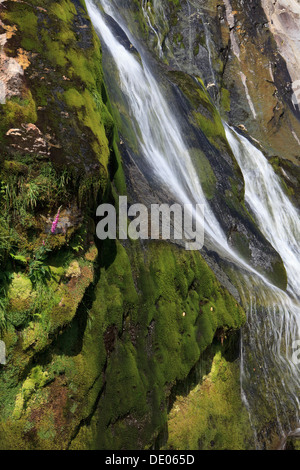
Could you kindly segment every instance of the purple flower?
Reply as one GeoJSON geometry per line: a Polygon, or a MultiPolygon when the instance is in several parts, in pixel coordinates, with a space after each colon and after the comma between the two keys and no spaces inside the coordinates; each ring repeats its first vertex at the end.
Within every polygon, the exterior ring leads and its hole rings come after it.
{"type": "Polygon", "coordinates": [[[60,211],[61,208],[59,208],[55,218],[52,224],[51,233],[54,234],[57,227],[58,221],[59,221],[60,211]]]}

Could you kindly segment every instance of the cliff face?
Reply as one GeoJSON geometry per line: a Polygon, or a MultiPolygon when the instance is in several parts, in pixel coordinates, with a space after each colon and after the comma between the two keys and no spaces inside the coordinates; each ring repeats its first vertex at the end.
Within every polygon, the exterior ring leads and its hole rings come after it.
{"type": "MultiPolygon", "coordinates": [[[[300,134],[298,96],[298,82],[299,68],[297,50],[299,46],[297,24],[299,17],[299,4],[294,1],[280,1],[276,2],[255,0],[250,2],[235,0],[214,1],[190,0],[177,2],[156,0],[143,3],[144,9],[135,1],[137,22],[131,19],[135,31],[147,40],[150,47],[157,56],[161,55],[167,67],[201,77],[212,99],[220,111],[223,118],[230,124],[238,127],[252,137],[274,164],[275,169],[284,181],[294,202],[300,204],[296,189],[299,181],[299,138],[300,134]]],[[[126,15],[132,15],[132,8],[128,9],[128,2],[122,0],[119,6],[124,8],[126,15]]]]}
{"type": "Polygon", "coordinates": [[[300,17],[300,7],[298,2],[294,0],[286,0],[273,2],[269,0],[262,0],[262,6],[268,21],[268,25],[277,45],[278,51],[285,61],[292,81],[292,87],[294,94],[292,101],[296,108],[300,103],[299,90],[300,86],[299,81],[299,70],[300,66],[299,57],[299,39],[299,29],[298,24],[300,17]]]}
{"type": "MultiPolygon", "coordinates": [[[[154,444],[175,447],[180,445],[182,434],[176,435],[176,427],[184,430],[184,423],[176,421],[176,394],[187,390],[205,375],[210,375],[200,392],[199,401],[207,411],[207,423],[213,420],[209,441],[201,425],[191,437],[191,444],[207,449],[216,444],[220,448],[253,447],[248,419],[239,397],[236,339],[246,316],[213,252],[190,253],[175,245],[162,242],[99,242],[95,237],[95,207],[103,201],[117,204],[118,195],[126,194],[140,201],[148,191],[130,166],[130,152],[134,153],[134,136],[125,110],[118,114],[109,101],[101,64],[101,47],[87,14],[84,0],[66,0],[60,2],[31,0],[30,4],[19,1],[0,1],[0,114],[0,167],[1,189],[0,260],[1,264],[0,335],[6,346],[7,365],[0,365],[0,449],[123,449],[146,448],[154,444]],[[170,424],[170,439],[165,434],[169,410],[175,401],[170,424]],[[229,437],[233,421],[240,432],[237,444],[235,436],[229,437]],[[213,411],[206,407],[209,400],[216,404],[213,411]],[[119,144],[118,129],[126,143],[119,144]],[[206,261],[216,269],[217,277],[206,261]],[[224,397],[230,388],[233,395],[224,397]],[[52,225],[57,214],[58,225],[52,225]],[[226,408],[226,420],[221,419],[226,408]]],[[[162,9],[161,1],[147,2],[147,16],[140,1],[119,1],[121,13],[130,17],[134,32],[149,41],[151,48],[163,48],[169,93],[178,93],[194,133],[190,140],[191,147],[201,145],[195,156],[205,192],[215,209],[224,212],[224,228],[233,242],[247,253],[252,241],[258,248],[258,267],[283,288],[286,283],[284,268],[278,255],[260,233],[244,205],[242,177],[228,144],[221,123],[221,115],[233,124],[245,126],[261,144],[268,155],[279,155],[280,162],[273,160],[280,173],[281,158],[290,158],[285,173],[297,162],[298,111],[290,102],[292,91],[285,62],[277,53],[277,45],[262,20],[265,16],[258,2],[253,2],[251,11],[235,3],[169,1],[162,9]],[[282,136],[293,136],[290,150],[282,142],[282,136]],[[190,78],[191,73],[199,78],[197,84],[190,78]]],[[[108,81],[111,92],[115,86],[112,71],[108,81]]],[[[185,412],[193,413],[189,395],[185,412]]]]}
{"type": "Polygon", "coordinates": [[[218,331],[217,347],[222,351],[228,348],[225,331],[238,331],[246,317],[236,301],[219,283],[198,252],[190,255],[178,248],[159,243],[142,246],[129,242],[123,246],[117,242],[95,242],[95,206],[102,201],[111,201],[126,190],[116,139],[116,133],[102,75],[100,45],[86,13],[84,2],[70,1],[55,3],[48,1],[27,3],[8,1],[1,3],[1,292],[1,338],[6,344],[7,365],[0,365],[0,445],[1,449],[140,448],[152,444],[166,424],[168,397],[176,381],[184,381],[218,331]],[[52,225],[57,214],[57,227],[52,225]]]}

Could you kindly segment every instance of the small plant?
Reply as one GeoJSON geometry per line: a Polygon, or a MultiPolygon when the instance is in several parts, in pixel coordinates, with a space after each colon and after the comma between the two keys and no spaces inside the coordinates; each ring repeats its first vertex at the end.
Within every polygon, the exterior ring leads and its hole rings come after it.
{"type": "Polygon", "coordinates": [[[66,188],[70,181],[71,181],[71,177],[67,170],[64,170],[61,174],[58,181],[58,185],[59,191],[64,192],[66,192],[66,188]]]}
{"type": "Polygon", "coordinates": [[[33,259],[29,263],[29,271],[28,276],[35,287],[39,283],[46,284],[47,280],[51,280],[51,271],[49,267],[44,262],[47,256],[47,252],[52,251],[47,247],[45,241],[40,248],[36,252],[33,259]]]}
{"type": "Polygon", "coordinates": [[[6,318],[6,310],[8,302],[7,293],[7,288],[13,274],[6,271],[0,271],[0,286],[1,284],[0,291],[0,332],[6,329],[7,325],[6,318]]]}
{"type": "Polygon", "coordinates": [[[73,242],[71,245],[72,250],[73,250],[77,253],[83,250],[84,248],[84,240],[82,236],[80,235],[78,235],[78,236],[73,242]]]}
{"type": "Polygon", "coordinates": [[[47,280],[51,280],[51,271],[49,267],[44,262],[47,256],[47,253],[51,251],[47,246],[47,241],[50,235],[55,233],[59,220],[61,208],[60,206],[55,217],[52,223],[51,230],[46,239],[42,244],[35,254],[33,260],[29,264],[29,273],[28,275],[33,285],[35,286],[39,283],[46,284],[47,280]]]}
{"type": "Polygon", "coordinates": [[[7,299],[5,298],[0,298],[0,332],[6,329],[6,313],[7,299]]]}
{"type": "Polygon", "coordinates": [[[45,284],[47,280],[51,280],[51,272],[49,266],[45,265],[43,261],[38,259],[34,259],[29,265],[29,272],[28,276],[34,286],[35,286],[40,282],[45,284]]]}
{"type": "Polygon", "coordinates": [[[26,193],[25,197],[26,205],[32,209],[33,210],[37,205],[37,203],[39,199],[39,186],[33,182],[26,184],[26,193]]]}

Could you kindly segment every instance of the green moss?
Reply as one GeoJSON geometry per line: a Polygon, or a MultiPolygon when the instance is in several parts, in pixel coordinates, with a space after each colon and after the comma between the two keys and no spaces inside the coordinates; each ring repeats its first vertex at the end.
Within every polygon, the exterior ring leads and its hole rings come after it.
{"type": "Polygon", "coordinates": [[[83,97],[82,96],[76,89],[72,88],[69,88],[64,94],[64,99],[68,106],[72,107],[76,107],[80,108],[80,107],[84,106],[85,102],[83,97]]]}
{"type": "Polygon", "coordinates": [[[242,257],[247,261],[248,261],[248,263],[251,258],[251,251],[249,245],[249,241],[247,237],[242,233],[238,232],[233,232],[230,237],[231,239],[231,243],[242,257]]]}
{"type": "Polygon", "coordinates": [[[186,396],[178,396],[169,415],[168,426],[169,435],[166,449],[183,450],[243,450],[249,447],[252,437],[248,414],[242,403],[240,395],[239,372],[238,364],[226,361],[219,350],[215,355],[209,375],[186,396]]]}
{"type": "Polygon", "coordinates": [[[4,171],[13,174],[26,174],[28,171],[28,166],[20,162],[16,161],[4,161],[4,171]]]}
{"type": "Polygon", "coordinates": [[[270,272],[268,272],[268,276],[272,283],[282,289],[285,290],[287,285],[288,280],[286,270],[284,265],[282,261],[280,260],[278,261],[273,263],[272,267],[270,272]]]}
{"type": "Polygon", "coordinates": [[[220,104],[223,111],[228,112],[230,112],[231,107],[230,98],[230,92],[225,88],[221,88],[221,100],[220,104]]]}
{"type": "MultiPolygon", "coordinates": [[[[106,268],[102,269],[99,283],[96,290],[96,299],[91,310],[91,317],[97,318],[104,333],[101,342],[105,346],[107,359],[105,395],[100,398],[98,414],[101,418],[91,421],[90,427],[96,426],[97,434],[94,445],[98,448],[114,449],[123,448],[129,449],[140,448],[153,441],[167,421],[167,400],[169,386],[186,377],[203,352],[212,341],[218,327],[226,325],[230,328],[238,328],[245,320],[245,315],[234,299],[221,288],[213,274],[202,259],[199,253],[188,254],[183,250],[161,243],[152,243],[147,246],[147,254],[145,258],[138,245],[134,244],[125,250],[118,242],[113,262],[106,268]],[[134,423],[139,423],[139,431],[134,423]]],[[[72,444],[75,448],[79,448],[79,441],[91,428],[84,427],[72,444]]]]}
{"type": "Polygon", "coordinates": [[[208,159],[205,155],[201,150],[196,148],[189,149],[189,151],[201,183],[201,186],[204,192],[206,198],[209,200],[213,198],[216,190],[216,185],[217,181],[214,173],[208,159]]]}
{"type": "Polygon", "coordinates": [[[95,78],[93,74],[93,66],[91,66],[90,60],[83,55],[82,52],[72,49],[66,52],[66,57],[71,65],[69,69],[69,76],[75,78],[81,78],[82,82],[90,86],[92,86],[95,82],[95,78]]]}
{"type": "Polygon", "coordinates": [[[178,12],[181,7],[180,0],[170,0],[168,1],[170,12],[170,22],[171,26],[175,27],[178,21],[178,12]]]}
{"type": "Polygon", "coordinates": [[[8,291],[8,298],[9,304],[7,314],[7,318],[14,326],[18,327],[28,320],[28,313],[31,306],[35,298],[36,294],[33,290],[32,284],[29,278],[24,275],[19,273],[17,275],[15,272],[12,282],[8,291]]]}
{"type": "Polygon", "coordinates": [[[72,21],[77,12],[75,7],[73,3],[69,1],[65,0],[55,3],[51,4],[50,9],[51,13],[52,13],[61,20],[67,23],[72,21]]]}
{"type": "Polygon", "coordinates": [[[6,102],[5,109],[1,108],[1,116],[0,131],[2,135],[8,130],[13,127],[15,128],[20,126],[23,123],[36,123],[37,117],[36,105],[30,90],[27,90],[24,94],[22,99],[15,97],[6,102]]]}
{"type": "Polygon", "coordinates": [[[67,64],[67,60],[64,49],[62,47],[61,42],[49,38],[48,35],[44,35],[46,36],[44,38],[47,49],[46,54],[47,59],[56,67],[57,66],[64,68],[67,64]]]}
{"type": "Polygon", "coordinates": [[[183,37],[181,33],[176,33],[178,34],[174,35],[173,40],[174,41],[176,45],[180,45],[180,47],[184,47],[183,41],[183,37]]]}
{"type": "Polygon", "coordinates": [[[286,445],[285,450],[289,450],[298,451],[300,450],[300,441],[299,437],[291,437],[287,439],[287,441],[286,445]]]}
{"type": "Polygon", "coordinates": [[[48,373],[43,371],[41,367],[37,366],[37,367],[33,368],[30,374],[23,384],[20,394],[17,396],[14,410],[13,414],[13,418],[17,420],[21,417],[23,410],[31,396],[35,393],[38,389],[43,388],[48,381],[49,380],[48,373]]]}
{"type": "Polygon", "coordinates": [[[13,23],[17,25],[19,30],[24,34],[22,35],[29,38],[36,39],[37,37],[37,33],[38,25],[37,16],[34,12],[23,5],[17,6],[16,7],[12,6],[12,10],[9,13],[3,12],[4,19],[9,19],[13,23]]]}
{"type": "Polygon", "coordinates": [[[85,107],[84,111],[78,110],[78,116],[81,122],[93,132],[95,139],[93,143],[93,147],[95,152],[100,158],[105,168],[107,167],[110,153],[106,136],[104,124],[108,125],[107,130],[107,135],[109,130],[113,124],[112,120],[108,121],[108,113],[104,113],[104,106],[103,109],[103,113],[99,113],[99,111],[97,108],[97,104],[93,95],[89,90],[85,90],[82,96],[85,107]],[[101,120],[99,124],[99,117],[101,120]],[[103,122],[105,118],[105,122],[103,122]],[[102,122],[102,126],[100,123],[102,122]]]}
{"type": "Polygon", "coordinates": [[[220,115],[218,111],[212,102],[202,80],[198,77],[196,82],[191,76],[181,72],[170,72],[171,77],[182,91],[188,100],[192,108],[191,111],[191,120],[200,128],[207,138],[217,149],[221,149],[225,146],[228,151],[229,147],[220,115]]]}
{"type": "Polygon", "coordinates": [[[195,58],[198,54],[199,52],[199,44],[196,44],[193,48],[193,54],[195,58]]]}

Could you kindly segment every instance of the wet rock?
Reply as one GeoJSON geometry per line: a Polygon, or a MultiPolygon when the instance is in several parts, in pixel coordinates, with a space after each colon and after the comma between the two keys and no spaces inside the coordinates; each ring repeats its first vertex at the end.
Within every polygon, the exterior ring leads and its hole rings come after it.
{"type": "Polygon", "coordinates": [[[293,103],[299,110],[300,100],[300,82],[299,78],[300,62],[300,33],[299,29],[300,11],[300,6],[298,0],[282,0],[275,2],[272,0],[262,0],[262,4],[269,23],[269,27],[276,41],[278,49],[285,60],[292,80],[293,96],[293,103]]]}
{"type": "Polygon", "coordinates": [[[115,348],[115,344],[118,337],[118,328],[117,330],[116,326],[113,325],[109,327],[108,327],[104,333],[103,338],[104,336],[104,343],[107,354],[110,355],[113,351],[115,348]]]}
{"type": "Polygon", "coordinates": [[[122,44],[125,49],[129,51],[138,55],[138,52],[129,39],[123,30],[113,18],[107,14],[105,14],[105,19],[107,23],[112,30],[114,35],[118,41],[122,44]]]}
{"type": "Polygon", "coordinates": [[[77,13],[74,18],[74,28],[77,34],[77,46],[81,49],[87,50],[93,46],[93,37],[91,31],[91,24],[90,19],[86,16],[82,15],[82,6],[80,0],[73,0],[73,3],[76,9],[77,13]]]}
{"type": "MultiPolygon", "coordinates": [[[[173,2],[151,2],[151,20],[162,43],[163,59],[175,70],[179,70],[201,77],[217,107],[220,108],[225,120],[236,126],[242,123],[256,140],[260,141],[268,155],[278,155],[299,165],[300,147],[300,117],[297,102],[299,91],[299,64],[297,23],[300,12],[300,7],[295,0],[284,0],[280,2],[255,0],[248,2],[237,0],[225,0],[221,2],[214,0],[190,0],[186,2],[177,2],[176,7],[173,2]],[[295,45],[289,49],[290,43],[295,45]],[[208,86],[213,83],[213,87],[208,86]]],[[[148,42],[151,49],[158,52],[154,42],[156,40],[149,27],[148,42]]],[[[126,4],[125,0],[121,0],[121,5],[126,4]]]]}

